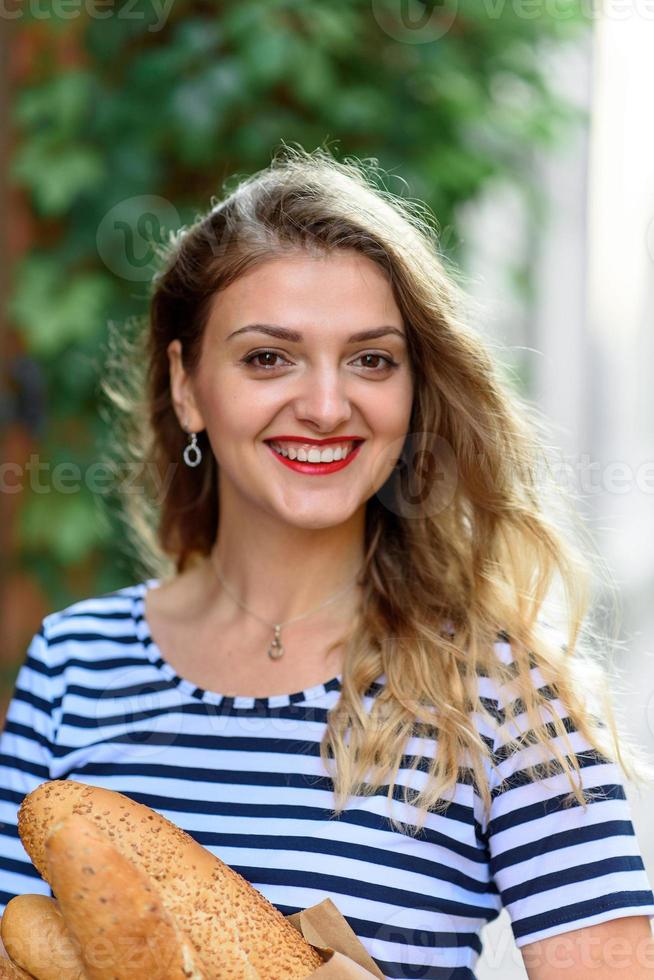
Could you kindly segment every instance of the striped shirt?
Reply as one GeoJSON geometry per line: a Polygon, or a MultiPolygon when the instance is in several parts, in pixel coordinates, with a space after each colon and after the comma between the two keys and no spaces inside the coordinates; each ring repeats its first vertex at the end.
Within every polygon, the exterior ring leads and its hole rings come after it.
{"type": "MultiPolygon", "coordinates": [[[[470,769],[460,766],[456,792],[445,814],[432,812],[416,839],[390,827],[385,793],[351,799],[341,817],[332,817],[332,783],[318,755],[328,711],[339,698],[341,675],[303,691],[261,698],[223,696],[200,688],[177,674],[153,641],[144,613],[144,593],[160,583],[152,579],[84,600],[45,617],[20,668],[0,741],[0,913],[15,894],[52,894],[31,863],[17,834],[17,810],[24,796],[44,780],[68,778],[118,791],[160,812],[247,879],[286,916],[330,897],[387,978],[470,980],[482,948],[481,930],[506,907],[517,946],[623,916],[654,915],[654,898],[635,834],[620,770],[583,742],[569,720],[566,726],[580,760],[584,787],[602,788],[602,797],[587,806],[561,806],[570,784],[562,772],[545,784],[526,780],[523,767],[536,759],[534,745],[506,754],[494,728],[475,712],[478,729],[499,762],[499,775],[488,765],[492,794],[491,818],[486,822],[470,769]]],[[[416,737],[407,743],[395,791],[393,815],[408,825],[416,811],[402,800],[403,786],[420,789],[425,771],[408,772],[416,753],[425,759],[435,750],[436,738],[416,737]]],[[[490,711],[500,718],[507,702],[488,677],[479,676],[480,693],[490,711]]],[[[494,650],[505,663],[513,662],[508,637],[498,634],[494,650]]],[[[383,673],[364,695],[367,710],[386,681],[383,673]]],[[[551,703],[563,719],[566,713],[550,691],[551,703]]],[[[543,677],[534,665],[533,682],[543,689],[543,677]]],[[[527,730],[523,713],[512,727],[527,730]]]]}

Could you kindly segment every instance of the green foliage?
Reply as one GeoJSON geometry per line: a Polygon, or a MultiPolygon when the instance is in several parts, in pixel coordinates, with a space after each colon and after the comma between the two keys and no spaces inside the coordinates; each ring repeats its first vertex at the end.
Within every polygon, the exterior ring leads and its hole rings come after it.
{"type": "MultiPolygon", "coordinates": [[[[543,5],[467,0],[401,4],[398,0],[249,0],[229,3],[218,0],[140,0],[135,4],[78,4],[76,17],[31,19],[27,9],[15,32],[49,31],[52,50],[34,59],[31,76],[16,95],[13,121],[17,139],[11,179],[23,188],[38,219],[37,241],[15,270],[11,314],[31,354],[41,365],[48,389],[47,428],[41,454],[52,473],[58,462],[75,460],[83,474],[94,461],[105,424],[97,415],[98,354],[108,322],[145,312],[148,262],[138,259],[166,225],[177,218],[181,224],[207,207],[228,174],[246,174],[267,164],[278,141],[300,141],[308,150],[323,143],[339,156],[376,157],[389,174],[388,189],[426,202],[434,210],[445,250],[458,257],[457,208],[480,193],[489,180],[506,176],[532,196],[532,148],[566,138],[579,113],[554,96],[541,50],[587,30],[578,2],[558,3],[555,16],[543,5]],[[82,47],[74,67],[63,67],[57,57],[63,38],[82,47]],[[137,222],[144,207],[152,219],[145,230],[137,222]]],[[[26,565],[36,565],[59,605],[66,599],[66,586],[56,567],[97,567],[88,594],[130,582],[120,538],[105,515],[104,499],[82,481],[78,492],[26,490],[22,530],[26,565]]],[[[70,600],[79,597],[79,585],[70,588],[70,600]]]]}
{"type": "Polygon", "coordinates": [[[67,277],[62,261],[52,254],[45,255],[34,252],[25,259],[18,268],[14,294],[9,308],[16,324],[21,327],[29,347],[34,354],[46,358],[58,355],[70,344],[97,335],[98,328],[114,290],[113,284],[101,270],[81,271],[67,277]]]}

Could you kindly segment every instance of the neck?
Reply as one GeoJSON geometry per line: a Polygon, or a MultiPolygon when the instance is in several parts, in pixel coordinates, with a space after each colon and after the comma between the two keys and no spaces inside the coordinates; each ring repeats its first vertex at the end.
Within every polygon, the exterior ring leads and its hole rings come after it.
{"type": "Polygon", "coordinates": [[[252,613],[269,623],[283,623],[307,613],[305,622],[313,624],[321,620],[342,622],[352,615],[358,604],[361,590],[355,579],[363,565],[363,538],[362,515],[346,526],[312,529],[273,526],[264,535],[260,525],[256,530],[246,523],[241,525],[228,521],[223,522],[211,555],[207,559],[207,575],[211,580],[216,604],[236,615],[245,613],[234,597],[252,613]],[[341,593],[322,609],[315,609],[337,593],[341,593]],[[216,565],[226,584],[226,589],[215,570],[216,565]]]}

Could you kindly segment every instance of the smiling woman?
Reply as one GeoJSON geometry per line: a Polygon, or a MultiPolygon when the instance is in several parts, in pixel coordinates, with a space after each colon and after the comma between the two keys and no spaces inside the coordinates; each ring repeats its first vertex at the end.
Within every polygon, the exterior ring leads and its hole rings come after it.
{"type": "MultiPolygon", "coordinates": [[[[654,913],[654,898],[631,820],[623,777],[652,778],[646,759],[616,728],[604,647],[587,626],[589,566],[545,508],[550,496],[537,416],[502,379],[479,332],[466,322],[464,297],[446,268],[423,210],[376,187],[374,168],[284,146],[264,171],[242,181],[207,213],[172,237],[153,285],[147,329],[132,342],[115,333],[104,389],[116,408],[116,453],[122,465],[155,478],[123,499],[126,530],[137,548],[145,579],[49,614],[32,640],[0,742],[0,906],[17,893],[48,890],[31,866],[16,833],[16,812],[24,795],[45,779],[67,777],[115,789],[162,812],[250,881],[287,916],[330,897],[387,978],[425,977],[471,980],[482,947],[481,929],[506,908],[517,946],[547,955],[527,964],[532,980],[548,979],[553,942],[599,928],[641,939],[654,913]],[[564,586],[568,614],[565,634],[546,622],[547,599],[558,576],[564,586]]],[[[639,976],[635,949],[628,976],[639,976]]]]}

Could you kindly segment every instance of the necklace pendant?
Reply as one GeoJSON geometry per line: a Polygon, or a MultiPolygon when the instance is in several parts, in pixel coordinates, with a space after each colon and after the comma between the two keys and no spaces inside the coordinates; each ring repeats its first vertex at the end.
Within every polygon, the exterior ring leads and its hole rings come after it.
{"type": "Polygon", "coordinates": [[[284,653],[284,649],[280,639],[280,627],[275,625],[275,634],[268,651],[269,658],[275,660],[281,658],[284,653]]]}

